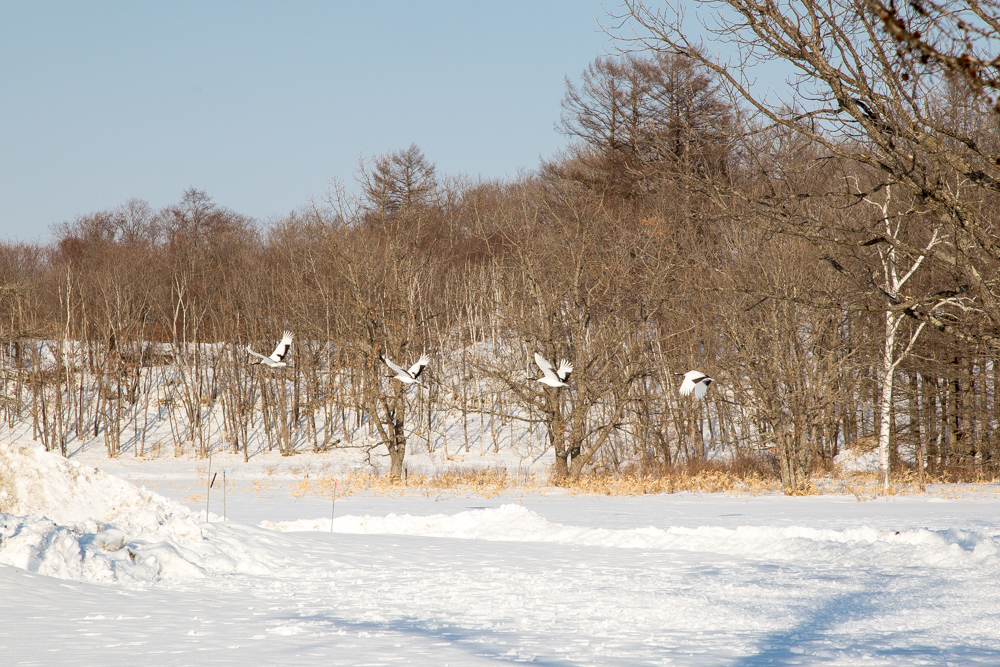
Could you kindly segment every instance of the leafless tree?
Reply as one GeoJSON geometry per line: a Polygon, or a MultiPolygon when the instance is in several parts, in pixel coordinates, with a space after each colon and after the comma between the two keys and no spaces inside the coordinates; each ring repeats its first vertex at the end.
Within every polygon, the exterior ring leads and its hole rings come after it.
{"type": "Polygon", "coordinates": [[[583,182],[612,194],[635,196],[655,190],[662,177],[692,171],[716,174],[725,172],[734,120],[709,72],[694,60],[681,55],[660,53],[647,56],[628,54],[620,58],[598,58],[584,71],[579,87],[567,79],[560,130],[579,142],[570,147],[569,158],[551,162],[545,167],[549,172],[583,182]]]}
{"type": "Polygon", "coordinates": [[[393,379],[388,393],[384,388],[386,369],[379,356],[386,356],[404,365],[427,350],[427,324],[434,313],[431,309],[435,291],[432,283],[438,263],[439,238],[435,233],[439,216],[434,202],[437,192],[433,166],[416,147],[411,145],[408,149],[376,157],[371,166],[361,163],[358,170],[358,180],[362,187],[362,201],[354,211],[343,218],[343,238],[336,251],[345,283],[350,291],[355,321],[362,323],[364,345],[356,349],[356,359],[363,371],[363,404],[358,406],[367,411],[390,458],[390,477],[398,479],[402,476],[406,451],[407,401],[419,400],[421,388],[415,387],[408,393],[408,387],[393,379]]]}
{"type": "Polygon", "coordinates": [[[569,183],[556,188],[540,184],[525,193],[527,206],[505,218],[484,222],[479,232],[485,237],[500,236],[508,252],[498,258],[508,279],[507,291],[502,293],[505,304],[493,303],[506,331],[515,332],[527,347],[507,349],[492,367],[484,368],[516,397],[523,407],[542,416],[556,460],[554,474],[556,480],[575,479],[610,438],[632,398],[632,385],[647,372],[635,355],[635,340],[643,335],[643,318],[654,314],[643,307],[643,287],[656,277],[644,270],[640,258],[646,237],[637,229],[615,224],[614,215],[602,207],[600,199],[578,195],[569,183]],[[543,387],[533,380],[538,370],[531,359],[536,351],[549,360],[567,359],[575,368],[568,388],[543,387]]]}
{"type": "Polygon", "coordinates": [[[905,65],[936,76],[951,73],[962,77],[976,90],[995,94],[1000,88],[1000,58],[998,54],[997,39],[1000,34],[1000,5],[994,0],[968,0],[961,2],[940,3],[931,1],[911,2],[898,5],[894,2],[886,3],[876,0],[864,0],[864,6],[881,21],[885,30],[897,43],[896,57],[905,65]]]}
{"type": "MultiPolygon", "coordinates": [[[[719,3],[699,2],[688,7],[707,10],[710,34],[734,48],[740,58],[731,62],[714,56],[686,31],[680,13],[669,8],[655,9],[640,1],[625,3],[630,24],[640,31],[636,42],[660,52],[686,54],[716,74],[729,93],[755,113],[758,125],[786,129],[814,146],[820,160],[839,159],[878,173],[870,193],[889,185],[917,199],[941,218],[941,241],[927,252],[927,260],[955,276],[947,291],[970,301],[953,301],[951,307],[940,307],[939,291],[909,294],[906,300],[883,295],[882,309],[897,311],[960,340],[1000,347],[1000,294],[990,277],[1000,268],[1000,246],[996,239],[995,203],[999,180],[996,131],[985,131],[984,123],[996,125],[986,100],[969,87],[943,86],[939,73],[921,71],[919,64],[896,57],[897,44],[865,0],[827,0],[823,2],[759,3],[729,0],[719,3]],[[782,61],[794,70],[788,98],[764,96],[752,83],[753,65],[782,61]]],[[[779,173],[769,172],[767,189],[751,198],[759,214],[777,228],[846,247],[893,246],[917,257],[923,249],[903,238],[891,239],[878,231],[862,237],[842,235],[813,213],[833,196],[839,202],[848,191],[847,184],[825,191],[797,189],[779,173]]]]}

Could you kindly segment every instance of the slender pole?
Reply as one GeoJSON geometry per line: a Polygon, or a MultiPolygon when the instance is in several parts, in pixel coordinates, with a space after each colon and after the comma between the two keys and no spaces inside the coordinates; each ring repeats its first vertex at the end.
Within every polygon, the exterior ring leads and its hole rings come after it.
{"type": "Polygon", "coordinates": [[[224,521],[228,520],[227,519],[226,490],[226,470],[224,467],[223,474],[223,499],[224,517],[224,521]]]}

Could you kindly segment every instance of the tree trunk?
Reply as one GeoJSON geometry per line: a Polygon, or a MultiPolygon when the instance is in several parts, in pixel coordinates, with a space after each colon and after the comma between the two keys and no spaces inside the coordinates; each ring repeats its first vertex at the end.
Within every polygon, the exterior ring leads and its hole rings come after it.
{"type": "Polygon", "coordinates": [[[550,444],[553,448],[555,460],[553,471],[553,477],[557,484],[569,477],[572,453],[565,438],[565,422],[563,417],[557,388],[546,388],[546,422],[550,444]]]}
{"type": "Polygon", "coordinates": [[[394,399],[394,407],[390,415],[391,441],[388,447],[390,459],[390,478],[397,481],[402,477],[406,448],[406,439],[404,431],[405,421],[405,386],[397,382],[394,399]]]}
{"type": "Polygon", "coordinates": [[[879,463],[879,485],[883,488],[883,493],[887,492],[889,481],[889,453],[892,419],[892,400],[894,369],[893,361],[896,331],[898,326],[897,319],[902,316],[887,312],[885,324],[885,335],[882,365],[881,389],[879,401],[879,430],[878,441],[879,463]]]}

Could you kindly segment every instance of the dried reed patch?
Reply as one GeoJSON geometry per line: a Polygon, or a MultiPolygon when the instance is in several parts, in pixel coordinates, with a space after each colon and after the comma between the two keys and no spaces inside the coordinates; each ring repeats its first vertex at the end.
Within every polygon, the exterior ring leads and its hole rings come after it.
{"type": "Polygon", "coordinates": [[[770,494],[781,491],[780,481],[773,463],[766,458],[747,456],[725,461],[696,460],[680,465],[651,465],[628,467],[613,473],[587,473],[574,480],[551,480],[573,493],[615,496],[620,495],[670,494],[681,492],[704,493],[726,493],[744,495],[770,494]]]}
{"type": "Polygon", "coordinates": [[[955,481],[948,475],[927,475],[922,486],[917,472],[912,470],[904,470],[890,474],[890,482],[887,488],[883,488],[876,471],[858,471],[844,472],[836,471],[830,476],[815,480],[817,488],[822,493],[854,495],[858,502],[891,496],[926,495],[948,498],[1000,497],[1000,487],[997,479],[987,476],[982,476],[966,481],[955,481]]]}
{"type": "Polygon", "coordinates": [[[327,497],[356,495],[367,494],[392,496],[409,495],[428,496],[443,492],[460,493],[488,498],[507,493],[528,493],[541,491],[543,487],[534,474],[524,473],[511,473],[504,468],[485,468],[479,469],[452,468],[432,474],[408,474],[400,480],[367,472],[356,472],[312,478],[307,476],[290,484],[290,490],[293,496],[318,495],[327,497]]]}
{"type": "Polygon", "coordinates": [[[576,480],[562,482],[560,486],[572,493],[611,496],[636,496],[650,494],[671,494],[681,492],[706,493],[723,493],[757,495],[774,493],[780,491],[780,482],[758,476],[741,477],[727,471],[713,470],[702,470],[692,473],[685,470],[680,470],[663,474],[651,474],[582,475],[576,480]]]}
{"type": "MultiPolygon", "coordinates": [[[[314,495],[332,498],[335,490],[338,497],[366,494],[388,496],[430,496],[447,493],[488,498],[504,495],[560,493],[575,495],[625,496],[682,493],[720,493],[751,496],[780,494],[798,496],[823,494],[852,495],[860,502],[886,496],[931,494],[944,497],[999,496],[1000,488],[985,479],[978,484],[948,485],[927,491],[921,489],[915,474],[905,472],[893,476],[888,491],[883,491],[874,472],[856,472],[844,473],[834,470],[825,475],[814,477],[805,489],[793,490],[783,489],[778,475],[767,459],[748,459],[732,461],[701,461],[679,466],[636,467],[613,472],[587,472],[574,480],[558,480],[543,474],[520,471],[511,472],[505,468],[453,468],[433,473],[415,473],[396,479],[370,471],[318,475],[299,470],[306,475],[288,484],[288,491],[295,497],[314,495]]],[[[257,492],[280,484],[256,480],[251,490],[257,492]]],[[[927,484],[940,484],[940,480],[928,479],[927,484]]]]}
{"type": "MultiPolygon", "coordinates": [[[[254,493],[255,497],[259,497],[260,493],[265,491],[269,491],[279,485],[271,479],[254,479],[251,483],[248,489],[244,490],[254,493]]],[[[305,481],[309,481],[307,477],[305,481]]]]}
{"type": "Polygon", "coordinates": [[[624,496],[685,492],[724,493],[758,495],[780,492],[780,482],[757,469],[739,468],[723,464],[700,464],[685,467],[625,470],[614,473],[586,473],[574,480],[556,481],[549,477],[522,471],[511,472],[504,468],[452,468],[434,473],[410,474],[399,480],[365,471],[314,477],[306,476],[290,484],[289,491],[294,496],[318,495],[333,498],[335,487],[337,497],[365,494],[394,496],[407,495],[429,496],[446,492],[488,498],[504,494],[521,494],[557,492],[584,495],[624,496]]]}

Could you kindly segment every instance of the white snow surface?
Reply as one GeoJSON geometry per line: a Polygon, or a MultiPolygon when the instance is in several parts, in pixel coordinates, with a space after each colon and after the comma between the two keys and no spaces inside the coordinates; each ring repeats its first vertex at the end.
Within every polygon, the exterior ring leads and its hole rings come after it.
{"type": "Polygon", "coordinates": [[[31,446],[0,444],[0,487],[7,491],[0,522],[0,663],[8,665],[103,665],[109,663],[171,665],[474,665],[522,661],[550,665],[937,665],[1000,664],[1000,594],[995,583],[1000,572],[1000,503],[995,487],[858,502],[853,496],[787,497],[680,494],[617,498],[538,494],[484,499],[443,494],[329,499],[289,494],[290,485],[251,486],[250,469],[220,460],[233,480],[223,522],[218,494],[214,493],[208,523],[202,498],[197,509],[178,502],[204,485],[205,462],[120,460],[101,463],[104,472],[31,446]],[[136,486],[127,477],[140,478],[164,495],[136,486]]]}
{"type": "Polygon", "coordinates": [[[879,454],[877,450],[865,452],[854,451],[849,449],[845,449],[840,451],[833,461],[835,466],[843,472],[874,472],[879,470],[879,454]]]}
{"type": "Polygon", "coordinates": [[[992,567],[997,565],[997,544],[992,537],[973,532],[935,531],[920,529],[893,531],[864,526],[842,530],[820,529],[808,527],[741,526],[735,529],[703,526],[695,528],[671,527],[664,530],[653,526],[620,530],[563,525],[551,522],[520,505],[507,504],[497,508],[427,516],[397,515],[379,516],[347,516],[332,520],[328,519],[279,522],[263,521],[261,526],[289,532],[310,530],[356,534],[403,535],[492,541],[553,543],[594,547],[674,551],[708,552],[752,557],[766,554],[767,559],[793,562],[810,557],[819,557],[819,552],[837,547],[840,562],[871,566],[889,550],[904,554],[904,559],[915,565],[962,568],[977,563],[992,567]]]}
{"type": "Polygon", "coordinates": [[[162,579],[198,578],[210,573],[268,573],[270,556],[208,524],[201,524],[189,508],[113,476],[46,451],[36,445],[0,444],[0,471],[9,481],[7,513],[0,514],[0,563],[59,578],[98,582],[151,582],[162,579]]]}

